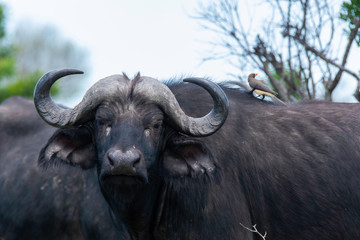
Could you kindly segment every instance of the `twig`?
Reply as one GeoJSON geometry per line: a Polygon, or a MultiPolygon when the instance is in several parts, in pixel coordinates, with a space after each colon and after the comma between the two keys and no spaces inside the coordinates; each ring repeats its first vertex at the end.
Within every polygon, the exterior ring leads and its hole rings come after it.
{"type": "Polygon", "coordinates": [[[239,224],[244,228],[249,231],[257,234],[264,240],[266,240],[267,233],[266,231],[263,235],[257,230],[256,225],[256,224],[252,226],[254,228],[252,229],[251,229],[245,226],[240,222],[239,224]]]}

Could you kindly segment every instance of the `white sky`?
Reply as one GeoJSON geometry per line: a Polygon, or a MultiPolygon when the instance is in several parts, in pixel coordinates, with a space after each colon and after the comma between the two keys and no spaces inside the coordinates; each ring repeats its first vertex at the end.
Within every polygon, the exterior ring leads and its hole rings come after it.
{"type": "MultiPolygon", "coordinates": [[[[90,0],[4,0],[2,1],[7,7],[7,19],[10,33],[18,22],[28,19],[38,25],[50,24],[56,27],[64,37],[73,40],[76,44],[84,47],[89,50],[91,72],[86,75],[89,79],[87,88],[99,79],[110,75],[124,72],[131,76],[140,71],[142,75],[145,75],[160,79],[167,79],[173,77],[185,75],[210,77],[215,80],[227,80],[227,74],[231,69],[226,62],[208,62],[201,64],[201,57],[209,47],[206,43],[211,35],[200,28],[197,21],[189,17],[197,5],[198,0],[104,0],[98,1],[90,0]]],[[[343,84],[350,84],[348,88],[353,88],[354,84],[350,81],[343,84]]]]}
{"type": "Polygon", "coordinates": [[[207,40],[205,34],[194,19],[189,18],[189,14],[193,11],[197,1],[193,0],[105,0],[98,1],[80,0],[63,0],[59,1],[51,0],[5,0],[4,2],[8,8],[8,20],[10,31],[20,20],[29,19],[36,24],[51,24],[58,28],[65,37],[88,49],[90,53],[91,77],[94,81],[112,74],[124,72],[131,76],[140,71],[144,75],[162,79],[184,74],[204,76],[210,76],[214,78],[224,78],[226,74],[226,65],[221,66],[217,63],[207,63],[203,65],[199,65],[201,61],[201,53],[205,53],[201,46],[207,40]]]}

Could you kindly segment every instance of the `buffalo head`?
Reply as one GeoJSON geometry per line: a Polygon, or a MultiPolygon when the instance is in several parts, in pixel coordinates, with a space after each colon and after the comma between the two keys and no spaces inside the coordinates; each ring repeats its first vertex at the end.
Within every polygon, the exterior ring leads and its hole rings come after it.
{"type": "Polygon", "coordinates": [[[214,104],[213,109],[205,116],[196,118],[186,115],[179,105],[175,96],[166,85],[155,79],[138,75],[132,81],[125,75],[114,75],[100,80],[87,91],[82,101],[72,109],[62,107],[54,103],[49,95],[50,89],[53,83],[63,76],[82,73],[77,70],[66,69],[47,73],[39,81],[35,89],[34,99],[36,108],[41,117],[49,124],[60,129],[49,141],[40,154],[39,163],[45,166],[54,163],[66,163],[72,165],[78,165],[84,168],[97,167],[100,184],[106,196],[115,194],[113,190],[133,188],[137,186],[144,186],[165,172],[169,175],[180,176],[188,175],[192,176],[214,171],[214,162],[207,154],[207,150],[193,137],[204,137],[214,133],[223,125],[228,113],[228,101],[226,95],[218,85],[207,80],[196,78],[185,79],[184,81],[196,84],[205,89],[212,97],[214,104]],[[194,161],[194,156],[204,155],[194,161]]]}

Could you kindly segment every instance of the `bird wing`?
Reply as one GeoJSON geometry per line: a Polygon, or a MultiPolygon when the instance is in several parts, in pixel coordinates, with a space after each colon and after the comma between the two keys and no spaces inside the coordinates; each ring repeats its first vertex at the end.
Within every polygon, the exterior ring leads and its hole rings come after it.
{"type": "Polygon", "coordinates": [[[254,89],[256,89],[269,92],[276,95],[277,93],[269,88],[266,83],[265,81],[256,79],[255,78],[251,78],[247,81],[249,81],[249,85],[254,89]]]}
{"type": "Polygon", "coordinates": [[[266,85],[268,84],[263,80],[259,79],[255,79],[261,82],[266,85]]]}
{"type": "Polygon", "coordinates": [[[252,87],[255,89],[256,89],[272,93],[272,94],[276,94],[276,92],[275,92],[268,87],[267,88],[266,84],[262,84],[262,82],[258,83],[257,83],[252,87]]]}

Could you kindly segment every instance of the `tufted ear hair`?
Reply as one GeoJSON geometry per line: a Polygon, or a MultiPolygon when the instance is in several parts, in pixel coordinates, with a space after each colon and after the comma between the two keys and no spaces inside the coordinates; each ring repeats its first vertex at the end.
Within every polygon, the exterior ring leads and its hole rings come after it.
{"type": "Polygon", "coordinates": [[[184,137],[176,138],[169,140],[166,148],[162,160],[165,173],[171,176],[190,176],[193,178],[197,177],[203,174],[212,174],[215,170],[216,166],[212,156],[210,152],[207,148],[204,143],[198,140],[184,137]]]}
{"type": "Polygon", "coordinates": [[[54,165],[65,164],[73,166],[79,166],[84,169],[88,169],[95,166],[97,157],[96,150],[90,130],[84,127],[69,129],[61,129],[55,132],[49,140],[46,145],[41,151],[38,160],[38,165],[45,168],[54,165]]]}

